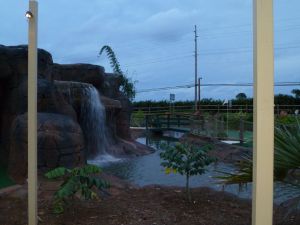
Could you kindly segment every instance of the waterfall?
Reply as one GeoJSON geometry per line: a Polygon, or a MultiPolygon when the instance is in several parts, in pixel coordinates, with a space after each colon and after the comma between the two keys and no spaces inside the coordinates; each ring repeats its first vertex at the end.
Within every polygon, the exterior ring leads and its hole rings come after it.
{"type": "Polygon", "coordinates": [[[55,84],[59,91],[66,97],[68,102],[74,107],[76,111],[79,116],[79,122],[82,128],[85,138],[88,158],[92,158],[101,155],[107,155],[107,149],[108,145],[107,140],[106,115],[105,108],[101,101],[99,93],[93,85],[84,83],[77,82],[61,81],[55,81],[55,84]]]}

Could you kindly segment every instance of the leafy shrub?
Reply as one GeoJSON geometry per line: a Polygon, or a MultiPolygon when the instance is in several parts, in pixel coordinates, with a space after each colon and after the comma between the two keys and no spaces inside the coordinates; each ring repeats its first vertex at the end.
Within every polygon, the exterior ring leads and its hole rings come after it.
{"type": "Polygon", "coordinates": [[[281,116],[277,117],[275,121],[281,125],[289,125],[296,124],[297,122],[297,117],[294,115],[288,115],[284,116],[281,116]]]}
{"type": "Polygon", "coordinates": [[[45,177],[49,179],[56,179],[63,178],[63,182],[58,190],[55,192],[54,197],[53,212],[57,214],[64,212],[64,209],[68,199],[78,194],[82,199],[88,200],[98,198],[98,194],[92,189],[95,188],[102,190],[109,187],[108,183],[98,177],[93,176],[101,172],[100,168],[94,165],[87,165],[80,168],[79,167],[72,169],[68,169],[63,167],[59,167],[50,171],[45,174],[45,177]]]}
{"type": "Polygon", "coordinates": [[[138,112],[134,112],[132,115],[131,125],[133,126],[140,127],[145,126],[145,116],[143,111],[139,110],[138,112]]]}
{"type": "Polygon", "coordinates": [[[217,133],[217,137],[220,138],[224,138],[224,139],[228,137],[227,133],[225,132],[221,132],[221,131],[217,133]]]}
{"type": "Polygon", "coordinates": [[[164,160],[161,164],[166,170],[167,174],[172,172],[181,174],[186,176],[186,192],[188,200],[191,201],[191,197],[189,184],[189,180],[191,176],[200,175],[205,173],[205,167],[214,161],[214,159],[208,156],[207,152],[211,149],[211,145],[207,145],[203,147],[197,147],[192,145],[177,143],[176,142],[175,146],[165,146],[165,151],[160,153],[160,157],[164,160]]]}

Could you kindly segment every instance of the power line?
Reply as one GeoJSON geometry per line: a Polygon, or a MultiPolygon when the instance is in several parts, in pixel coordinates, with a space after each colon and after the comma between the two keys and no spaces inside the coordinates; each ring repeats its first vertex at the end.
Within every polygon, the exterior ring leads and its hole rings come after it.
{"type": "Polygon", "coordinates": [[[195,25],[194,35],[195,35],[194,39],[195,43],[195,50],[194,54],[195,60],[195,83],[194,81],[195,89],[195,94],[194,98],[195,96],[194,102],[195,100],[195,110],[197,110],[197,88],[198,72],[198,39],[197,30],[197,26],[195,25]]]}
{"type": "MultiPolygon", "coordinates": [[[[137,93],[141,93],[159,91],[170,90],[187,88],[191,88],[195,86],[194,82],[190,84],[180,85],[175,86],[163,87],[154,88],[144,89],[138,90],[137,93]]],[[[206,84],[201,84],[200,87],[221,87],[219,86],[226,87],[249,87],[253,86],[253,83],[208,83],[206,84]]],[[[300,82],[276,82],[275,81],[274,86],[296,86],[300,85],[300,82]]]]}
{"type": "Polygon", "coordinates": [[[149,64],[159,63],[168,61],[179,60],[185,58],[189,58],[195,56],[191,54],[188,55],[185,55],[173,57],[168,57],[160,59],[162,60],[158,60],[152,59],[155,61],[152,61],[140,63],[130,65],[126,65],[123,67],[131,67],[144,65],[149,64]]]}
{"type": "MultiPolygon", "coordinates": [[[[203,36],[202,39],[214,39],[227,36],[232,36],[236,34],[239,35],[245,33],[250,33],[252,32],[251,28],[251,24],[247,24],[239,25],[225,26],[219,27],[212,29],[208,28],[204,29],[199,29],[199,30],[202,36],[203,36]],[[211,33],[207,32],[201,32],[202,31],[216,31],[232,29],[238,28],[241,27],[246,27],[251,29],[249,30],[244,31],[224,32],[211,33]]],[[[133,48],[136,50],[143,45],[140,45],[142,43],[146,41],[145,38],[136,38],[128,44],[117,44],[119,50],[120,49],[129,48],[133,48]],[[136,43],[140,43],[137,46],[136,43]]],[[[276,27],[275,25],[275,32],[287,31],[290,30],[299,29],[300,25],[296,24],[289,24],[282,27],[276,27]]],[[[155,43],[148,48],[143,46],[141,50],[149,50],[153,51],[155,49],[161,49],[161,45],[158,45],[159,40],[155,41],[148,40],[147,42],[150,43],[155,43]],[[157,48],[154,46],[158,46],[157,48]]],[[[180,37],[180,39],[167,43],[163,43],[169,45],[176,44],[182,42],[187,42],[184,44],[189,44],[189,40],[185,40],[185,39],[190,37],[185,35],[185,36],[180,37]]],[[[292,19],[290,20],[284,20],[287,21],[295,20],[297,19],[292,19]]],[[[171,38],[175,35],[170,35],[170,39],[171,38]]],[[[186,32],[187,35],[190,32],[186,32]]],[[[281,23],[283,22],[282,20],[281,23]]]]}
{"type": "MultiPolygon", "coordinates": [[[[141,66],[149,64],[160,63],[164,62],[169,61],[179,60],[183,58],[187,58],[194,57],[194,55],[190,54],[188,55],[180,55],[173,57],[168,57],[162,58],[164,57],[158,58],[154,58],[142,61],[138,63],[132,64],[128,64],[123,67],[128,67],[141,66]]],[[[203,56],[206,55],[214,55],[233,54],[250,53],[252,52],[252,48],[238,48],[234,49],[223,49],[224,51],[213,50],[211,51],[203,51],[200,53],[198,54],[203,56]]],[[[295,46],[275,47],[275,50],[297,49],[300,48],[300,45],[295,45],[295,46]]]]}
{"type": "MultiPolygon", "coordinates": [[[[251,23],[248,23],[244,24],[240,24],[224,26],[217,26],[213,28],[208,28],[198,29],[198,30],[201,34],[202,35],[207,35],[212,34],[208,32],[210,31],[214,31],[227,30],[246,27],[244,28],[252,28],[252,24],[251,23]]],[[[299,28],[300,24],[292,24],[286,23],[284,22],[295,21],[299,22],[300,17],[298,18],[294,17],[296,18],[292,18],[284,20],[278,22],[281,27],[278,27],[276,23],[275,25],[275,29],[279,29],[284,28],[283,30],[287,29],[286,28],[290,29],[294,27],[295,28],[299,28]]],[[[130,47],[134,47],[135,43],[140,43],[145,41],[145,38],[133,38],[135,39],[131,39],[130,43],[119,45],[125,48],[130,47]]],[[[174,40],[170,43],[180,42],[189,37],[190,36],[182,36],[179,40],[174,40]]],[[[160,40],[156,40],[156,41],[149,39],[148,38],[148,42],[156,43],[161,41],[160,40]]],[[[233,32],[223,32],[221,33],[214,33],[213,35],[217,34],[219,35],[231,33],[233,32]]],[[[175,36],[172,34],[169,35],[164,37],[168,37],[172,38],[175,36]]],[[[185,34],[190,34],[190,32],[185,32],[185,34]]],[[[241,33],[236,31],[233,33],[241,33]]],[[[251,32],[251,30],[249,31],[245,31],[247,32],[251,32]]]]}

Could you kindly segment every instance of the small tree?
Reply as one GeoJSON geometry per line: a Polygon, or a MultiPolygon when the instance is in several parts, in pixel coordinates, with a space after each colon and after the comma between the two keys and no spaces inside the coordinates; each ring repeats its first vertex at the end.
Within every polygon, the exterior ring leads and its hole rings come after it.
{"type": "Polygon", "coordinates": [[[143,111],[139,110],[139,111],[132,114],[132,119],[131,124],[134,126],[141,127],[145,125],[144,123],[145,119],[145,116],[143,111]]]}
{"type": "Polygon", "coordinates": [[[299,99],[300,97],[300,89],[293,89],[292,92],[292,94],[294,94],[296,99],[299,99]]]}
{"type": "Polygon", "coordinates": [[[181,174],[186,176],[186,192],[188,200],[191,201],[191,197],[189,184],[189,180],[191,176],[200,175],[205,173],[205,167],[215,160],[207,155],[208,151],[211,149],[211,145],[207,145],[203,147],[197,147],[192,145],[177,143],[176,142],[175,146],[166,146],[164,152],[160,153],[160,157],[164,160],[161,164],[166,169],[166,173],[172,172],[181,174]]]}
{"type": "Polygon", "coordinates": [[[53,212],[58,214],[63,212],[68,199],[75,196],[77,194],[82,198],[86,200],[94,199],[98,197],[97,193],[93,191],[93,188],[98,188],[96,189],[103,190],[109,187],[109,184],[98,177],[94,176],[102,171],[100,168],[94,165],[87,165],[80,168],[75,168],[71,170],[63,167],[59,167],[46,173],[45,177],[49,179],[58,179],[63,178],[63,181],[59,189],[55,192],[54,197],[53,212]]]}
{"type": "Polygon", "coordinates": [[[245,93],[240,93],[236,95],[236,99],[239,100],[243,100],[247,99],[247,97],[245,93]]]}

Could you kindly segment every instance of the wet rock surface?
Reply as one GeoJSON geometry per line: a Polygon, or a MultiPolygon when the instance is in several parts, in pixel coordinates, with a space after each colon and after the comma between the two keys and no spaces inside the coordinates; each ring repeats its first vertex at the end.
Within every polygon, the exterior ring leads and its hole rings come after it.
{"type": "MultiPolygon", "coordinates": [[[[126,144],[120,140],[131,141],[129,128],[129,124],[131,109],[130,103],[126,97],[120,92],[120,76],[106,73],[103,67],[89,64],[78,64],[62,65],[53,63],[51,54],[44,50],[38,49],[38,92],[39,132],[38,142],[39,154],[39,166],[42,167],[52,168],[59,165],[70,166],[79,166],[86,158],[85,154],[86,144],[82,136],[89,135],[84,133],[79,121],[81,112],[79,106],[81,99],[77,103],[71,104],[65,93],[60,90],[55,83],[56,81],[77,82],[82,83],[82,87],[78,87],[79,89],[91,85],[98,90],[106,108],[106,121],[109,143],[112,147],[118,146],[119,150],[113,151],[117,154],[126,152],[129,154],[135,155],[138,150],[129,151],[127,148],[131,144],[126,144]]],[[[0,156],[0,164],[9,168],[11,176],[18,180],[22,180],[26,177],[27,165],[27,126],[26,122],[27,104],[27,62],[28,49],[26,45],[16,46],[6,46],[0,45],[0,156]]]]}

